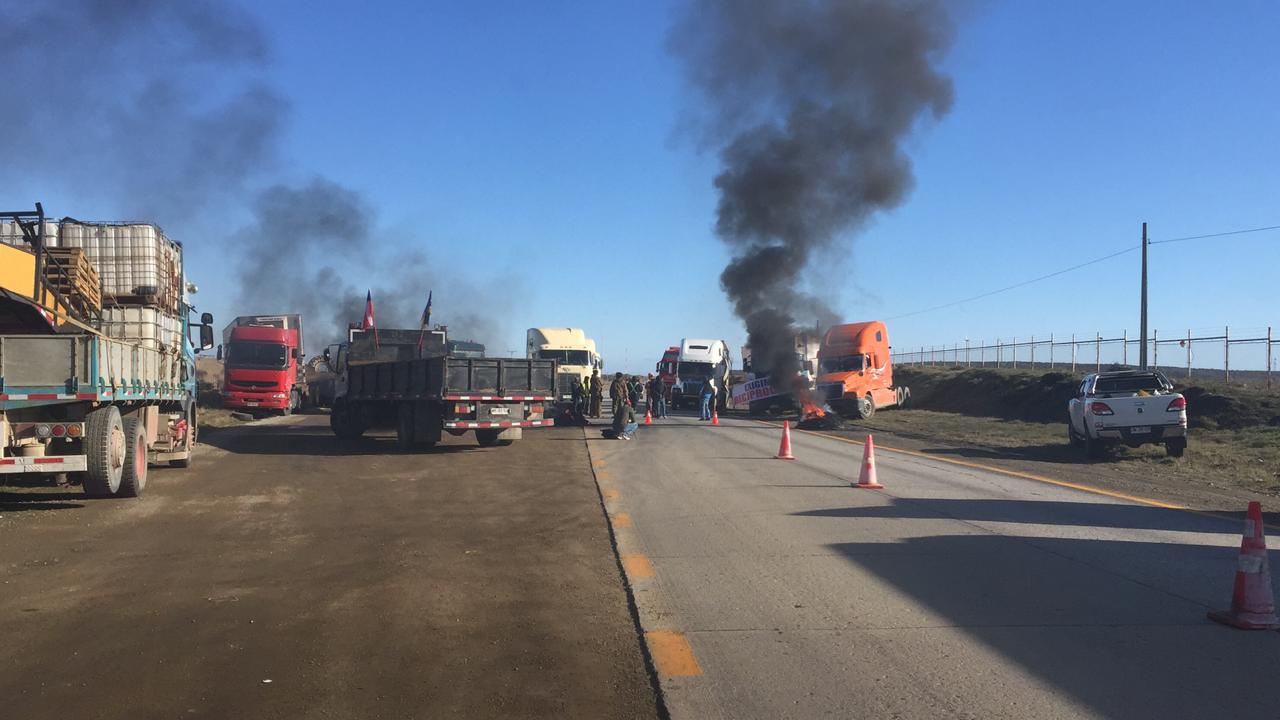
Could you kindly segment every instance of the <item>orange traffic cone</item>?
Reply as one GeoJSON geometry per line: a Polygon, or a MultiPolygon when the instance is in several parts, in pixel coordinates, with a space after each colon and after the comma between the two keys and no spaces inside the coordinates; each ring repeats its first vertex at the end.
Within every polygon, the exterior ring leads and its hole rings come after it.
{"type": "Polygon", "coordinates": [[[791,449],[790,429],[788,420],[784,420],[783,431],[779,450],[776,459],[789,460],[794,460],[791,449]]]}
{"type": "Polygon", "coordinates": [[[711,421],[711,425],[716,426],[720,424],[718,419],[718,415],[717,411],[713,407],[713,413],[711,421]]]}
{"type": "Polygon", "coordinates": [[[652,425],[652,420],[651,409],[647,407],[646,410],[646,414],[644,420],[644,425],[652,425]]]}
{"type": "Polygon", "coordinates": [[[1252,500],[1248,507],[1234,585],[1231,609],[1224,611],[1212,611],[1208,613],[1209,619],[1241,629],[1271,629],[1280,628],[1280,620],[1276,617],[1274,598],[1264,534],[1260,503],[1252,500]]]}
{"type": "Polygon", "coordinates": [[[867,435],[864,447],[863,460],[858,482],[854,487],[868,489],[879,489],[885,487],[877,482],[873,439],[871,435],[867,435]]]}

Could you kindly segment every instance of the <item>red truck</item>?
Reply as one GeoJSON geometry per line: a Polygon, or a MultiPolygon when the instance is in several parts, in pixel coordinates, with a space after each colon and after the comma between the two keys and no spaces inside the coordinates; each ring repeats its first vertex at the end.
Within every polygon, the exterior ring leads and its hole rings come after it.
{"type": "Polygon", "coordinates": [[[680,349],[679,346],[670,346],[664,353],[660,362],[657,363],[656,370],[657,375],[662,381],[668,390],[675,384],[677,375],[677,369],[680,349]]]}
{"type": "Polygon", "coordinates": [[[276,413],[287,415],[300,408],[305,398],[305,385],[300,378],[304,358],[302,325],[300,314],[264,316],[243,316],[235,318],[224,330],[224,367],[223,408],[243,410],[255,414],[276,413]]]}
{"type": "Polygon", "coordinates": [[[818,351],[819,375],[817,382],[817,392],[837,413],[862,418],[870,418],[878,408],[904,405],[910,394],[909,388],[894,385],[887,329],[883,322],[871,321],[831,326],[824,335],[818,351]]]}

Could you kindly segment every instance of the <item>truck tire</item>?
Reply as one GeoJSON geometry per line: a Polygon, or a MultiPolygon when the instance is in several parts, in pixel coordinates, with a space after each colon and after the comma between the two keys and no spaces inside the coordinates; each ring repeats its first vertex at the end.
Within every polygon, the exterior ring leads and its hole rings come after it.
{"type": "Polygon", "coordinates": [[[190,466],[196,440],[197,429],[196,420],[197,420],[195,403],[191,403],[186,410],[185,415],[187,426],[187,430],[184,442],[186,457],[174,459],[169,461],[169,466],[173,468],[186,468],[190,466]]]}
{"type": "Polygon", "coordinates": [[[858,401],[855,406],[854,413],[855,417],[862,419],[869,419],[873,417],[876,409],[874,400],[870,393],[858,401]]]}
{"type": "Polygon", "coordinates": [[[1183,457],[1187,444],[1186,437],[1181,438],[1172,438],[1166,441],[1165,446],[1167,456],[1178,458],[1183,457]]]}
{"type": "MultiPolygon", "coordinates": [[[[478,444],[482,447],[491,447],[501,444],[499,440],[500,430],[494,429],[478,429],[475,431],[478,444]]],[[[510,445],[510,441],[506,441],[506,444],[510,445]]]]}
{"type": "Polygon", "coordinates": [[[330,415],[330,423],[331,429],[338,438],[345,440],[356,440],[363,434],[364,430],[359,424],[352,409],[344,399],[339,399],[334,402],[330,415]]]}
{"type": "Polygon", "coordinates": [[[113,497],[120,489],[125,457],[125,434],[119,411],[115,406],[107,406],[87,413],[84,443],[87,467],[84,479],[84,492],[91,497],[113,497]]]}
{"type": "Polygon", "coordinates": [[[145,425],[139,415],[132,415],[123,419],[123,427],[126,451],[121,474],[121,480],[118,494],[123,497],[140,497],[146,484],[148,464],[145,425]]]}
{"type": "Polygon", "coordinates": [[[414,449],[415,445],[414,436],[415,428],[413,403],[403,402],[397,406],[396,440],[398,449],[403,452],[408,452],[414,449]]]}
{"type": "Polygon", "coordinates": [[[1083,437],[1083,446],[1087,457],[1091,460],[1095,460],[1102,459],[1105,455],[1106,451],[1106,447],[1105,443],[1089,435],[1086,427],[1086,431],[1083,437]]]}
{"type": "Polygon", "coordinates": [[[1074,428],[1071,418],[1068,416],[1067,425],[1069,445],[1073,447],[1079,447],[1083,445],[1083,440],[1080,435],[1077,434],[1074,428]]]}

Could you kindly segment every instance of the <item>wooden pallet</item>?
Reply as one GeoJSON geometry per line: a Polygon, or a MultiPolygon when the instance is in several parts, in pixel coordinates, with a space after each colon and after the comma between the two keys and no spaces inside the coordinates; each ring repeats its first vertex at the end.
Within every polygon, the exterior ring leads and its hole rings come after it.
{"type": "Polygon", "coordinates": [[[82,315],[91,316],[100,314],[102,306],[101,282],[97,271],[82,248],[46,247],[47,254],[44,269],[45,278],[48,285],[57,291],[70,306],[82,315]]]}

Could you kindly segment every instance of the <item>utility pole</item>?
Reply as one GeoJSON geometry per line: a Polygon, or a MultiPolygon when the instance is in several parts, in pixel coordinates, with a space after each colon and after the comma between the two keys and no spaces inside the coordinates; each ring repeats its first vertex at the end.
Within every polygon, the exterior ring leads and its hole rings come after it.
{"type": "Polygon", "coordinates": [[[1148,368],[1147,356],[1148,350],[1147,346],[1148,330],[1148,249],[1147,222],[1142,223],[1142,255],[1141,266],[1140,337],[1139,366],[1144,370],[1148,368]]]}

